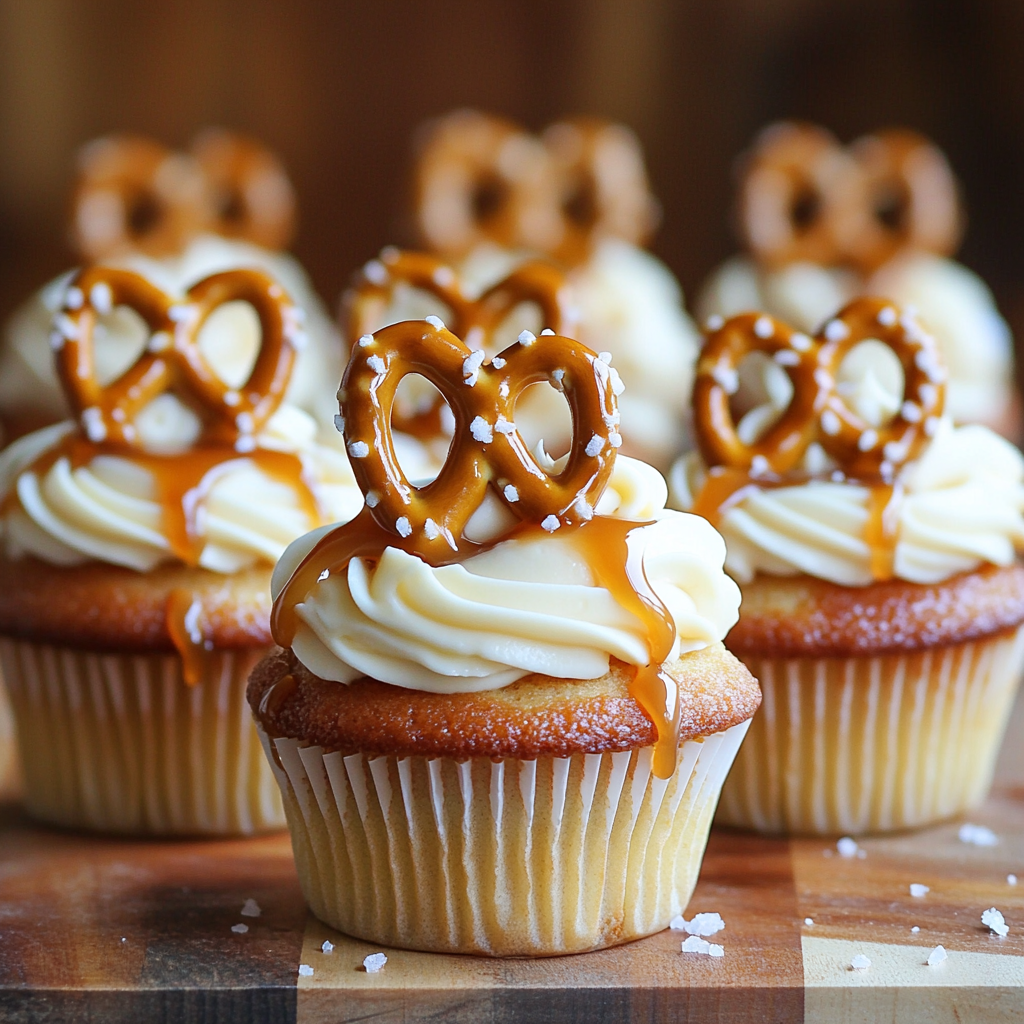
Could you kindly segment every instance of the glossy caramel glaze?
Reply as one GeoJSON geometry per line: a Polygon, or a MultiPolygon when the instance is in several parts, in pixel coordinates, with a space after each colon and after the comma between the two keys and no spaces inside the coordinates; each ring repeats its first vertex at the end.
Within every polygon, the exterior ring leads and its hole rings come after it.
{"type": "Polygon", "coordinates": [[[841,479],[862,484],[872,490],[865,539],[871,550],[871,568],[876,581],[892,576],[899,494],[892,487],[899,467],[920,455],[943,412],[946,377],[933,339],[888,300],[860,297],[846,306],[813,337],[798,333],[766,314],[747,313],[732,318],[708,335],[699,359],[694,390],[694,424],[700,451],[709,471],[701,491],[695,497],[691,510],[717,524],[723,512],[751,487],[765,489],[797,485],[811,479],[798,468],[811,442],[817,442],[838,465],[841,479]],[[835,383],[843,358],[860,342],[871,338],[887,344],[900,361],[904,375],[904,402],[890,422],[875,429],[847,405],[835,383]],[[783,415],[753,444],[745,444],[738,435],[729,402],[738,385],[738,368],[744,356],[754,351],[765,352],[784,368],[793,385],[793,399],[783,415]]]}
{"type": "Polygon", "coordinates": [[[54,566],[36,559],[27,558],[15,560],[0,559],[0,634],[69,647],[126,652],[180,651],[173,631],[188,630],[183,617],[195,600],[201,607],[190,622],[202,639],[221,649],[270,645],[270,566],[252,568],[228,575],[180,565],[163,565],[143,574],[127,568],[92,562],[77,566],[54,566]]]}
{"type": "MultiPolygon", "coordinates": [[[[628,750],[651,745],[659,735],[655,724],[629,692],[634,667],[613,660],[608,674],[596,680],[577,681],[531,675],[501,689],[479,693],[441,695],[405,689],[366,678],[346,685],[323,680],[307,671],[290,652],[281,651],[264,658],[251,675],[247,698],[262,727],[272,737],[286,736],[331,751],[377,755],[444,757],[511,757],[523,759],[628,750]]],[[[761,702],[759,687],[746,668],[718,644],[683,656],[664,668],[681,694],[678,742],[719,732],[751,717],[761,702]]]]}
{"type": "Polygon", "coordinates": [[[742,616],[725,641],[735,654],[763,657],[849,657],[931,649],[994,635],[1013,628],[1024,621],[1024,566],[1017,564],[1007,567],[986,566],[935,584],[916,584],[894,578],[854,589],[804,575],[789,577],[758,576],[750,583],[742,586],[742,616]]]}

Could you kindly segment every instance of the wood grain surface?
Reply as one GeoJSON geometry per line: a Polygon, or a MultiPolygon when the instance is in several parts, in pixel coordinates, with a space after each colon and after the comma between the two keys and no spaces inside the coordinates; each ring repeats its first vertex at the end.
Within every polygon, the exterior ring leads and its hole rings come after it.
{"type": "Polygon", "coordinates": [[[366,974],[361,960],[379,948],[339,935],[307,913],[299,893],[287,837],[217,842],[128,842],[59,832],[35,826],[15,807],[0,810],[0,1021],[385,1022],[443,1021],[470,1024],[609,1024],[628,1021],[851,1024],[881,1019],[901,1022],[996,1022],[1024,1020],[1024,735],[1023,703],[1011,726],[994,797],[969,820],[994,830],[999,845],[984,848],[959,841],[957,821],[912,834],[862,840],[863,855],[843,858],[829,840],[771,840],[724,830],[714,830],[689,912],[718,911],[725,920],[722,959],[679,952],[683,933],[669,932],[600,953],[536,960],[498,960],[385,950],[389,962],[379,974],[366,974]],[[980,924],[982,911],[994,905],[1003,911],[1011,933],[1001,940],[980,924]],[[927,955],[939,943],[949,952],[944,965],[927,967],[927,955]],[[240,915],[246,899],[257,900],[260,917],[240,915]],[[849,967],[857,953],[872,960],[865,972],[849,967]],[[910,896],[911,882],[930,887],[925,897],[910,896]],[[299,977],[299,964],[311,966],[313,975],[299,977]],[[1021,875],[1019,887],[1007,883],[1010,873],[1021,875]]]}

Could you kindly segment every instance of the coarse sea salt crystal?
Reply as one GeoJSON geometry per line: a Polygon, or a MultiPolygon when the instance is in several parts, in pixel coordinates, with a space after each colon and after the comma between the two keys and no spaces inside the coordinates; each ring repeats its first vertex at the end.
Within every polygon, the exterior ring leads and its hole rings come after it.
{"type": "Polygon", "coordinates": [[[300,964],[298,968],[298,973],[300,977],[308,977],[313,976],[314,970],[312,966],[305,964],[300,964]]]}
{"type": "Polygon", "coordinates": [[[247,933],[249,929],[247,925],[243,923],[239,923],[232,926],[231,929],[232,932],[238,934],[243,934],[247,933]]]}
{"type": "Polygon", "coordinates": [[[1012,886],[1016,886],[1018,881],[1017,876],[1011,873],[1007,875],[1007,883],[1012,886]]]}
{"type": "Polygon", "coordinates": [[[702,938],[696,935],[691,934],[681,944],[681,951],[685,953],[693,953],[715,957],[724,957],[724,947],[719,944],[713,944],[702,938]]]}
{"type": "Polygon", "coordinates": [[[852,858],[857,856],[859,848],[857,842],[852,838],[847,836],[839,839],[836,844],[837,850],[842,857],[847,858],[852,858]]]}
{"type": "Polygon", "coordinates": [[[911,929],[912,934],[916,934],[920,932],[920,927],[915,925],[911,929]]]}
{"type": "Polygon", "coordinates": [[[866,970],[871,966],[871,962],[869,958],[861,953],[853,957],[851,961],[851,968],[858,971],[866,970]]]}
{"type": "Polygon", "coordinates": [[[935,947],[928,956],[927,965],[933,967],[938,965],[945,961],[948,957],[944,947],[940,944],[935,947]]]}
{"type": "Polygon", "coordinates": [[[909,887],[910,895],[913,897],[923,897],[931,890],[928,886],[918,883],[911,883],[909,887]]]}
{"type": "Polygon", "coordinates": [[[1003,915],[997,908],[993,907],[982,913],[981,918],[982,924],[988,927],[992,932],[1001,937],[1005,937],[1008,933],[1009,929],[1005,922],[1003,915]]]}
{"type": "Polygon", "coordinates": [[[261,909],[255,899],[249,898],[244,903],[243,907],[240,912],[242,916],[251,917],[259,917],[261,914],[261,909]]]}
{"type": "Polygon", "coordinates": [[[804,922],[805,926],[814,926],[814,920],[810,917],[805,917],[804,922]]]}
{"type": "Polygon", "coordinates": [[[363,963],[364,968],[367,973],[378,973],[384,967],[387,962],[387,956],[383,953],[380,952],[371,954],[364,958],[363,963]]]}
{"type": "Polygon", "coordinates": [[[680,914],[670,922],[670,927],[674,930],[685,930],[689,935],[702,936],[708,936],[713,935],[724,929],[725,924],[720,914],[716,912],[698,913],[690,921],[686,921],[680,914]]]}
{"type": "Polygon", "coordinates": [[[990,828],[965,822],[959,829],[958,836],[961,842],[983,847],[992,847],[998,845],[999,838],[990,828]]]}
{"type": "Polygon", "coordinates": [[[323,954],[330,954],[333,952],[334,946],[330,941],[325,939],[321,946],[321,950],[323,954]]]}

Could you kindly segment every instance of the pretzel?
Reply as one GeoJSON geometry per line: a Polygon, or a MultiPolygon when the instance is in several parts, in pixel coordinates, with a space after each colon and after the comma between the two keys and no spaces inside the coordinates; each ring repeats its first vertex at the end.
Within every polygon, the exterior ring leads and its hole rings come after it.
{"type": "Polygon", "coordinates": [[[485,241],[507,248],[546,249],[556,231],[552,222],[553,202],[544,196],[552,190],[546,154],[540,142],[519,127],[503,119],[470,110],[458,110],[430,124],[422,134],[416,163],[415,198],[418,231],[429,248],[452,257],[461,257],[485,241]]]}
{"type": "Polygon", "coordinates": [[[699,359],[694,389],[694,419],[699,448],[706,464],[750,471],[752,475],[783,474],[796,468],[812,441],[817,441],[848,476],[865,479],[890,478],[896,467],[916,457],[933,431],[943,408],[945,374],[934,342],[908,313],[901,314],[889,300],[862,297],[851,302],[813,338],[797,333],[766,314],[743,314],[729,320],[708,337],[699,359]],[[856,345],[871,338],[890,346],[903,366],[905,383],[902,407],[888,424],[876,428],[862,420],[846,403],[835,385],[842,358],[856,345]],[[738,387],[738,364],[751,351],[764,351],[786,370],[794,386],[793,401],[778,422],[753,445],[745,445],[738,437],[728,398],[738,387]]]}
{"type": "Polygon", "coordinates": [[[200,230],[206,217],[203,181],[198,168],[192,159],[145,138],[122,136],[97,139],[83,148],[79,155],[79,177],[72,200],[72,237],[77,248],[87,260],[97,260],[130,252],[159,257],[179,253],[190,238],[200,230]]]}
{"type": "Polygon", "coordinates": [[[851,243],[853,257],[864,272],[872,272],[898,252],[906,250],[926,251],[945,257],[956,250],[962,232],[963,220],[955,177],[943,153],[921,134],[905,129],[891,129],[858,139],[850,148],[864,178],[867,210],[859,231],[851,243]]]}
{"type": "Polygon", "coordinates": [[[477,363],[470,348],[446,328],[423,321],[404,321],[365,338],[354,348],[339,391],[345,438],[356,480],[365,494],[370,515],[386,533],[406,539],[407,548],[435,565],[449,560],[462,549],[464,528],[490,486],[516,518],[541,524],[547,530],[588,521],[609,480],[620,438],[617,432],[618,415],[610,368],[581,343],[559,336],[543,336],[528,343],[517,342],[486,363],[477,363]],[[398,384],[407,373],[420,373],[442,393],[454,413],[456,436],[438,478],[419,490],[412,486],[402,470],[395,451],[391,429],[391,412],[398,384]],[[564,392],[573,418],[573,441],[564,470],[552,478],[536,462],[514,424],[515,402],[527,387],[540,381],[555,381],[564,392]]]}
{"type": "Polygon", "coordinates": [[[860,229],[864,210],[862,181],[850,156],[830,133],[810,124],[784,122],[769,126],[760,134],[750,154],[746,158],[739,191],[738,216],[740,232],[746,245],[759,262],[771,268],[802,260],[831,266],[845,261],[851,240],[860,229]]]}
{"type": "Polygon", "coordinates": [[[642,245],[649,239],[660,217],[658,202],[651,195],[641,147],[634,133],[624,126],[596,118],[578,118],[555,123],[546,129],[542,137],[551,159],[552,172],[556,183],[557,217],[559,236],[557,243],[547,248],[548,253],[567,265],[576,265],[588,257],[596,243],[605,238],[618,238],[635,245],[642,245]]]}
{"type": "Polygon", "coordinates": [[[140,274],[115,268],[93,267],[78,273],[67,288],[61,309],[56,313],[52,341],[58,373],[72,409],[90,441],[129,446],[140,446],[133,420],[140,410],[159,395],[171,390],[198,412],[204,424],[200,442],[233,445],[237,451],[252,451],[256,436],[283,400],[300,338],[296,314],[283,290],[271,277],[258,270],[242,269],[213,274],[191,286],[183,300],[174,299],[140,274]],[[209,316],[223,304],[239,300],[251,304],[261,321],[262,343],[247,381],[236,389],[219,379],[199,348],[198,333],[209,316]],[[128,306],[140,315],[151,331],[147,347],[137,361],[116,380],[104,386],[96,378],[94,345],[96,320],[118,306],[128,306]]]}
{"type": "Polygon", "coordinates": [[[288,247],[294,235],[296,212],[296,199],[291,183],[281,163],[270,150],[251,139],[219,129],[207,129],[193,140],[191,151],[205,177],[209,194],[210,210],[206,228],[224,237],[243,239],[270,250],[282,250],[288,247]]]}

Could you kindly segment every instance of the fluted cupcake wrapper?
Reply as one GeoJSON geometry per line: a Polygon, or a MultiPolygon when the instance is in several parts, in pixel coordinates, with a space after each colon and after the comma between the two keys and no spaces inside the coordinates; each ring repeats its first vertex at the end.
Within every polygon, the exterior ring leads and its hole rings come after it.
{"type": "Polygon", "coordinates": [[[0,671],[0,801],[17,799],[21,795],[22,785],[14,718],[6,686],[4,685],[2,671],[0,671]]]}
{"type": "Polygon", "coordinates": [[[956,815],[981,803],[989,791],[996,758],[1024,668],[1024,626],[1013,631],[980,640],[910,654],[844,658],[760,658],[746,656],[742,659],[761,684],[763,701],[723,792],[716,822],[770,833],[825,834],[880,832],[921,826],[956,815]]]}
{"type": "Polygon", "coordinates": [[[184,683],[180,658],[172,654],[115,654],[84,651],[0,637],[0,663],[14,710],[23,769],[25,805],[33,816],[57,825],[136,835],[244,835],[285,827],[279,791],[259,744],[245,696],[248,675],[266,649],[214,650],[207,655],[205,677],[194,687],[184,683]]]}
{"type": "Polygon", "coordinates": [[[720,790],[749,724],[743,723],[718,734],[683,744],[675,774],[663,781],[652,774],[652,749],[530,761],[343,755],[260,734],[282,789],[302,889],[314,914],[335,928],[368,941],[405,948],[491,955],[542,955],[581,951],[623,942],[661,929],[686,906],[695,884],[720,790]]]}

